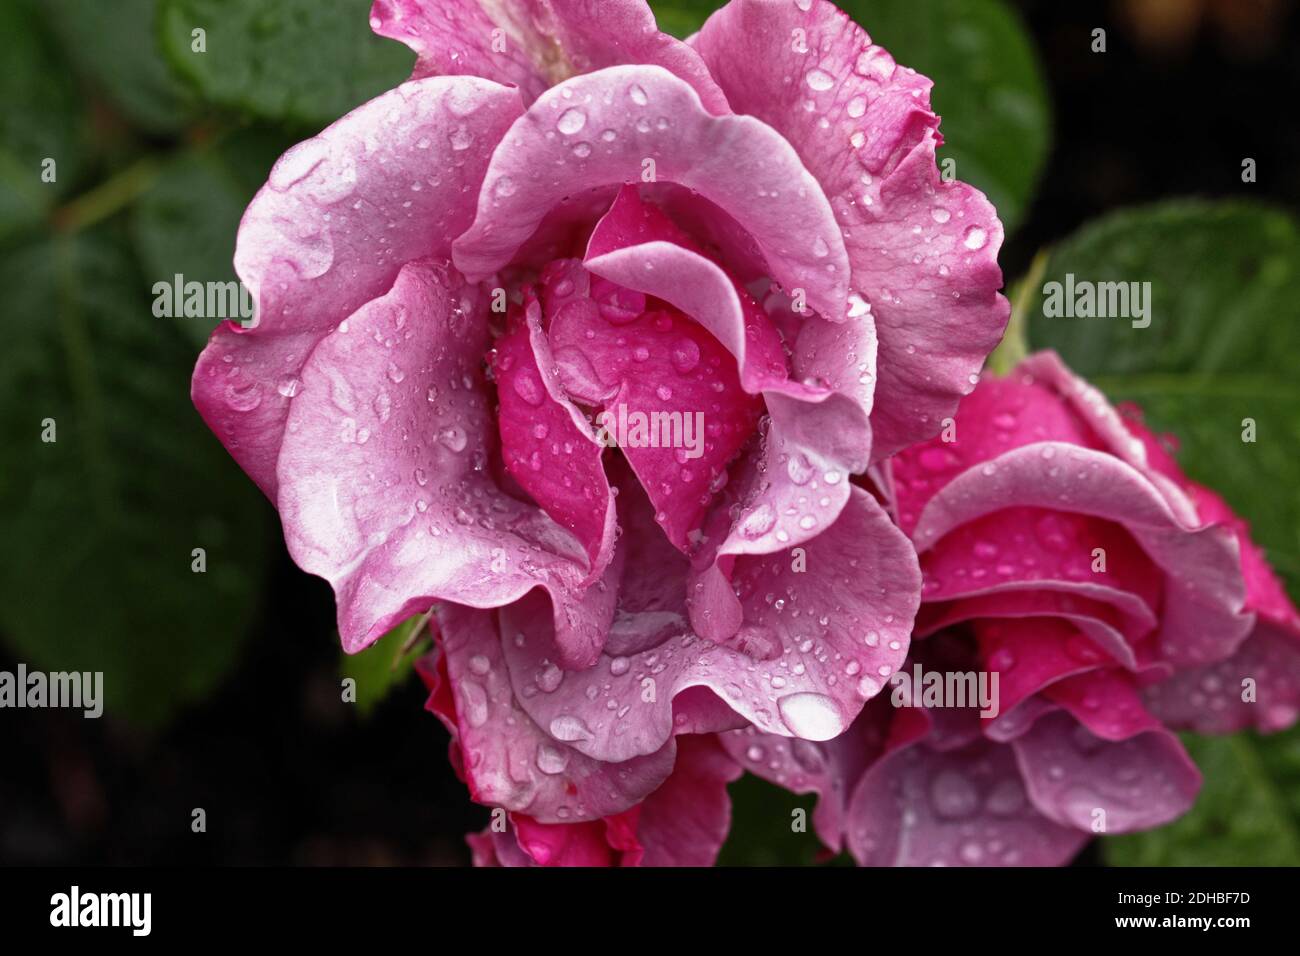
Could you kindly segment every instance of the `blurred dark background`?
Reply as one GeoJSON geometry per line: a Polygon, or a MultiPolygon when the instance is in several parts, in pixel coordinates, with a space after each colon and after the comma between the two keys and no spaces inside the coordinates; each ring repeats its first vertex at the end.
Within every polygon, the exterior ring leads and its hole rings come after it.
{"type": "MultiPolygon", "coordinates": [[[[236,663],[207,698],[183,707],[167,722],[144,726],[109,712],[100,720],[84,720],[77,711],[33,710],[0,712],[0,862],[8,864],[461,864],[468,861],[462,834],[485,823],[486,811],[472,805],[446,760],[447,734],[424,708],[424,689],[410,673],[366,714],[339,699],[340,661],[330,588],[293,567],[271,525],[269,584],[256,602],[255,623],[236,663]],[[191,811],[206,810],[207,833],[191,833],[191,811]]],[[[1291,3],[1242,0],[1131,0],[1103,4],[1024,0],[1015,5],[1037,51],[1052,106],[1052,145],[1035,196],[1003,250],[1003,265],[1009,282],[1024,272],[1035,252],[1108,210],[1172,196],[1242,196],[1300,209],[1300,181],[1294,173],[1300,145],[1294,105],[1300,92],[1300,24],[1291,3]],[[1105,56],[1089,52],[1091,30],[1101,26],[1108,33],[1105,56]],[[1242,183],[1241,160],[1248,155],[1258,160],[1258,183],[1242,183]]],[[[757,833],[760,817],[790,818],[758,805],[791,799],[759,783],[737,788],[736,833],[757,833]]],[[[730,862],[778,862],[781,850],[727,850],[730,862]]],[[[12,671],[21,658],[0,637],[0,669],[12,671]]],[[[7,540],[5,564],[22,560],[23,542],[7,540]]],[[[816,855],[810,834],[794,853],[802,859],[816,855]]],[[[99,612],[87,605],[82,626],[94,630],[99,612]]],[[[1079,862],[1098,862],[1092,849],[1079,862]]],[[[165,641],[149,653],[166,654],[165,641]]]]}

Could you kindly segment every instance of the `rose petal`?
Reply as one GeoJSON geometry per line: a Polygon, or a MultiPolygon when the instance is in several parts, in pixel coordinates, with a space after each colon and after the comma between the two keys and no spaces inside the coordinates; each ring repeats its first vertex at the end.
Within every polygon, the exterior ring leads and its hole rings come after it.
{"type": "Polygon", "coordinates": [[[1046,689],[1045,696],[1065,709],[1091,733],[1104,740],[1113,741],[1126,740],[1138,734],[1161,728],[1160,723],[1145,708],[1132,676],[1112,668],[1094,670],[1066,678],[1046,689]]]}
{"type": "Polygon", "coordinates": [[[654,753],[617,764],[592,760],[546,734],[517,706],[507,675],[497,628],[489,613],[444,603],[438,607],[438,619],[442,635],[440,660],[424,669],[431,691],[428,705],[449,730],[458,753],[456,762],[475,802],[530,816],[537,823],[565,823],[614,815],[637,805],[666,779],[674,764],[675,744],[671,740],[654,753]]]}
{"type": "Polygon", "coordinates": [[[484,307],[475,290],[444,268],[425,261],[406,265],[389,294],[362,307],[317,346],[302,370],[302,385],[291,406],[279,466],[279,506],[289,552],[303,569],[327,579],[335,589],[343,647],[351,653],[363,649],[398,622],[442,599],[481,608],[506,605],[538,586],[551,596],[564,660],[589,664],[597,656],[613,613],[613,589],[585,588],[588,560],[574,537],[537,509],[499,492],[483,467],[493,426],[481,370],[487,335],[484,307]],[[376,346],[387,336],[402,344],[400,350],[376,346]]]}
{"type": "Polygon", "coordinates": [[[1223,658],[1242,641],[1250,626],[1250,617],[1242,613],[1244,590],[1237,564],[1236,543],[1221,528],[1190,529],[1181,524],[1158,489],[1130,466],[1108,454],[1055,441],[1018,447],[956,477],[926,504],[912,535],[921,553],[931,549],[942,536],[979,518],[1012,507],[1049,508],[1103,518],[1123,525],[1157,566],[1166,570],[1165,597],[1157,641],[1165,659],[1186,666],[1223,658]]]}
{"type": "Polygon", "coordinates": [[[1012,375],[1006,378],[984,377],[977,389],[964,399],[951,433],[902,451],[888,462],[899,523],[910,534],[928,501],[956,477],[1011,450],[1039,442],[1052,441],[1103,451],[1110,449],[1048,385],[1012,375]]]}
{"type": "Polygon", "coordinates": [[[1227,660],[1180,671],[1169,680],[1147,689],[1145,695],[1146,705],[1163,722],[1176,729],[1189,729],[1200,733],[1223,734],[1251,728],[1267,733],[1287,729],[1295,723],[1300,713],[1300,640],[1295,632],[1261,617],[1251,634],[1227,660]]]}
{"type": "Polygon", "coordinates": [[[547,514],[578,537],[590,561],[587,585],[601,577],[613,554],[616,524],[615,502],[601,461],[603,449],[583,414],[567,398],[557,378],[550,345],[541,328],[541,306],[530,294],[526,308],[512,317],[512,328],[496,342],[493,368],[498,387],[498,423],[506,469],[547,514]]]}
{"type": "Polygon", "coordinates": [[[571,824],[542,824],[523,814],[511,814],[506,833],[494,833],[489,830],[466,837],[474,853],[474,866],[713,866],[730,826],[730,800],[725,786],[742,772],[712,736],[688,736],[680,738],[677,762],[669,779],[636,808],[602,820],[571,824]]]}
{"type": "Polygon", "coordinates": [[[653,13],[643,0],[415,0],[376,0],[371,10],[371,26],[377,34],[403,42],[419,56],[412,78],[441,74],[474,74],[518,86],[529,103],[556,83],[572,75],[618,64],[645,63],[661,65],[693,86],[711,113],[727,112],[727,102],[699,58],[687,44],[659,31],[653,13]]]}
{"type": "Polygon", "coordinates": [[[642,803],[636,836],[645,850],[641,865],[708,867],[715,863],[730,827],[731,808],[727,785],[743,773],[713,735],[686,735],[678,738],[677,760],[670,778],[642,803]]]}
{"type": "Polygon", "coordinates": [[[1163,576],[1123,525],[1067,512],[1035,508],[1012,507],[975,519],[947,534],[942,545],[923,556],[924,598],[928,601],[946,601],[977,594],[1013,596],[1024,591],[1051,589],[1066,594],[1065,589],[1110,603],[1143,631],[1155,624],[1164,591],[1163,576]]]}
{"type": "Polygon", "coordinates": [[[924,637],[958,623],[990,619],[1054,618],[1069,623],[1112,658],[1126,668],[1135,671],[1148,662],[1144,653],[1141,662],[1134,646],[1149,628],[1139,627],[1112,605],[1076,594],[1042,590],[996,592],[944,602],[922,604],[914,636],[924,637]]]}
{"type": "Polygon", "coordinates": [[[644,181],[654,160],[654,179],[692,188],[727,212],[751,233],[765,255],[773,278],[787,289],[805,288],[809,305],[834,321],[846,314],[848,266],[842,238],[824,194],[785,139],[752,117],[710,116],[688,84],[655,66],[622,66],[576,77],[542,95],[506,135],[493,155],[473,226],[453,244],[457,266],[472,278],[483,278],[501,269],[542,222],[547,211],[568,194],[602,185],[644,181]]]}
{"type": "Polygon", "coordinates": [[[237,461],[271,499],[277,498],[276,466],[292,396],[300,385],[300,372],[316,344],[360,306],[389,290],[404,262],[420,257],[447,258],[451,240],[469,225],[491,147],[522,111],[516,91],[485,80],[458,76],[411,81],[367,103],[283,155],[242,218],[235,256],[235,269],[256,302],[256,326],[247,331],[228,321],[216,329],[194,372],[192,390],[196,408],[237,461]]]}
{"type": "Polygon", "coordinates": [[[976,189],[940,178],[933,151],[941,141],[928,96],[930,80],[900,67],[838,8],[824,0],[800,4],[737,0],[715,13],[692,41],[736,111],[762,119],[791,142],[830,200],[847,242],[854,289],[870,301],[880,341],[880,371],[872,419],[876,461],[934,433],[968,391],[985,358],[1000,339],[1010,313],[996,259],[1003,232],[994,209],[976,189]]]}
{"type": "MultiPolygon", "coordinates": [[[[680,631],[661,643],[618,658],[607,654],[590,670],[565,672],[560,686],[545,689],[553,642],[549,622],[523,602],[501,612],[503,640],[516,695],[535,722],[582,752],[603,760],[622,760],[659,749],[674,732],[678,696],[691,687],[707,687],[734,712],[767,732],[822,741],[840,734],[903,661],[917,601],[916,568],[910,547],[872,498],[856,488],[836,523],[808,543],[803,560],[785,554],[737,559],[733,578],[746,621],[734,641],[720,645],[680,631]]],[[[628,558],[626,580],[644,572],[644,565],[628,558]]],[[[731,729],[693,726],[693,731],[731,729]]]]}
{"type": "Polygon", "coordinates": [[[753,432],[762,410],[761,402],[741,389],[733,357],[703,327],[671,309],[648,308],[644,296],[589,276],[578,267],[551,275],[544,292],[550,337],[561,378],[571,393],[605,409],[597,418],[602,440],[619,444],[654,505],[657,519],[676,547],[688,553],[720,477],[725,480],[727,466],[753,432]]]}
{"type": "Polygon", "coordinates": [[[1155,827],[1173,820],[1189,810],[1201,785],[1201,776],[1176,737],[1159,726],[1118,742],[1108,742],[1092,734],[1067,712],[1048,713],[1012,743],[1030,797],[1038,811],[1061,825],[1091,832],[1098,824],[1108,833],[1123,833],[1155,827]]]}
{"type": "Polygon", "coordinates": [[[1030,806],[1011,748],[980,740],[954,751],[938,752],[921,741],[893,749],[869,768],[853,793],[849,807],[848,848],[862,866],[976,865],[1060,866],[1070,861],[1088,839],[1089,832],[1057,825],[1030,806]]]}
{"type": "Polygon", "coordinates": [[[973,627],[980,651],[979,660],[987,670],[998,674],[998,714],[986,720],[985,729],[997,739],[1007,740],[1007,731],[1012,727],[1021,727],[1020,716],[1014,713],[1022,704],[1056,683],[1071,676],[1115,664],[1067,622],[1053,618],[1032,619],[988,620],[976,622],[973,627]]]}
{"type": "Polygon", "coordinates": [[[884,731],[889,715],[886,710],[884,722],[873,715],[880,709],[870,704],[846,732],[828,741],[817,742],[762,733],[752,726],[718,736],[720,741],[745,770],[797,794],[815,793],[818,798],[812,817],[814,828],[821,842],[835,854],[844,849],[844,834],[847,828],[847,804],[859,779],[870,764],[884,749],[884,731]]]}
{"type": "MultiPolygon", "coordinates": [[[[797,381],[789,380],[780,334],[758,304],[653,205],[642,202],[635,190],[627,186],[592,235],[586,264],[592,271],[645,294],[668,301],[695,318],[730,350],[741,370],[741,384],[747,392],[764,395],[772,422],[760,459],[750,465],[762,481],[750,479],[751,491],[740,506],[726,505],[740,516],[726,528],[719,522],[708,569],[702,573],[701,583],[726,603],[728,586],[717,562],[739,554],[764,554],[800,545],[833,522],[848,499],[848,474],[865,469],[871,438],[868,418],[871,407],[875,344],[870,323],[855,317],[835,325],[814,315],[801,319],[792,355],[797,381]]],[[[741,618],[734,605],[725,617],[693,618],[698,633],[716,640],[730,639],[741,618]]]]}
{"type": "Polygon", "coordinates": [[[1195,507],[1180,486],[1182,482],[1164,473],[1161,463],[1148,454],[1147,444],[1134,434],[1132,423],[1126,422],[1101,391],[1072,372],[1054,351],[1043,351],[1030,356],[1020,363],[1015,373],[1049,385],[1068,403],[1070,407],[1111,452],[1144,474],[1165,496],[1171,508],[1184,524],[1195,525],[1199,523],[1195,507]]]}

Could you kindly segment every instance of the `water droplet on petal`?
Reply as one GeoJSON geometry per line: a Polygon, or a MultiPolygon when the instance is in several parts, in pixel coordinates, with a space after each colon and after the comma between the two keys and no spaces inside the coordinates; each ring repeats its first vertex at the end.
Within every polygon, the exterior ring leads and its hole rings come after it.
{"type": "Polygon", "coordinates": [[[557,122],[557,130],[566,135],[573,135],[580,131],[585,125],[587,121],[586,113],[578,108],[572,108],[562,113],[557,122]]]}
{"type": "Polygon", "coordinates": [[[830,89],[834,84],[834,78],[826,72],[818,68],[814,68],[805,75],[805,80],[810,88],[816,91],[824,91],[830,89]]]}
{"type": "Polygon", "coordinates": [[[795,736],[808,740],[819,741],[832,739],[843,731],[844,724],[836,705],[828,696],[814,692],[801,692],[782,697],[778,702],[778,709],[787,727],[795,736]]]}
{"type": "Polygon", "coordinates": [[[561,715],[552,720],[549,727],[551,735],[558,740],[566,742],[584,741],[592,739],[593,735],[585,723],[579,717],[568,715],[561,715]]]}
{"type": "Polygon", "coordinates": [[[971,226],[966,231],[964,235],[964,244],[967,249],[974,250],[978,250],[984,247],[987,241],[987,233],[982,227],[976,226],[971,226]]]}

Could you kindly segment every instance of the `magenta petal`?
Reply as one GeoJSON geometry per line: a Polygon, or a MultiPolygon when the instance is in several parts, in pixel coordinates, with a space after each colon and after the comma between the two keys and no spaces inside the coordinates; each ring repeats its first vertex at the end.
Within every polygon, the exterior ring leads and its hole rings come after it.
{"type": "Polygon", "coordinates": [[[193,399],[200,413],[233,456],[271,499],[277,497],[276,466],[291,398],[299,384],[299,373],[316,344],[357,308],[388,290],[405,262],[420,257],[448,258],[451,240],[472,222],[473,206],[491,149],[522,110],[516,91],[476,77],[434,78],[408,83],[365,104],[282,156],[244,215],[237,242],[234,268],[256,301],[256,326],[246,331],[229,322],[217,327],[192,376],[193,399]],[[461,142],[476,147],[459,150],[461,142]]]}
{"type": "Polygon", "coordinates": [[[993,592],[946,602],[923,604],[914,636],[925,637],[959,623],[984,619],[1054,618],[1070,624],[1123,667],[1136,672],[1141,665],[1133,644],[1148,630],[1109,604],[1077,594],[1052,590],[1035,589],[993,592]]]}
{"type": "Polygon", "coordinates": [[[1097,648],[1066,622],[1051,617],[1039,618],[981,621],[973,625],[984,668],[999,675],[998,701],[999,713],[985,724],[986,731],[996,739],[1005,740],[1013,728],[1018,730],[1027,725],[1020,722],[1028,715],[1016,712],[1022,703],[1032,701],[1035,695],[1061,680],[1114,663],[1105,658],[1097,648]]]}
{"type": "Polygon", "coordinates": [[[1164,592],[1163,575],[1129,533],[1121,525],[1093,517],[1046,509],[1011,507],[976,519],[948,533],[942,544],[923,557],[924,595],[926,602],[946,601],[974,595],[1008,595],[1045,590],[1108,602],[1124,614],[1135,634],[1155,625],[1164,592]],[[1098,551],[1105,556],[1104,571],[1092,569],[1098,551]]]}
{"type": "Polygon", "coordinates": [[[927,503],[912,535],[920,552],[926,552],[948,533],[979,518],[1012,507],[1049,508],[1098,517],[1123,525],[1156,565],[1166,570],[1164,604],[1157,638],[1164,657],[1175,664],[1195,664],[1222,659],[1242,641],[1252,622],[1242,611],[1244,596],[1235,540],[1220,527],[1191,529],[1182,524],[1155,486],[1133,468],[1109,454],[1058,442],[1045,442],[1019,447],[957,476],[927,503]]]}
{"type": "Polygon", "coordinates": [[[1300,614],[1290,599],[1285,588],[1272,570],[1263,551],[1252,541],[1248,524],[1236,515],[1220,496],[1206,488],[1191,484],[1190,489],[1198,515],[1202,521],[1224,526],[1235,534],[1240,549],[1242,569],[1247,593],[1246,604],[1249,609],[1300,639],[1300,614]]]}
{"type": "Polygon", "coordinates": [[[1202,777],[1175,735],[1157,726],[1116,743],[1104,740],[1080,725],[1072,715],[1058,711],[1039,718],[1028,731],[1011,742],[1031,799],[1038,811],[1060,824],[1091,832],[1125,833],[1163,825],[1188,811],[1195,799],[1202,777]]]}
{"type": "Polygon", "coordinates": [[[899,524],[910,533],[928,500],[959,474],[985,463],[1010,450],[1038,442],[1051,441],[1102,451],[1110,450],[1060,396],[1047,385],[1016,374],[1003,379],[987,375],[970,395],[963,399],[952,433],[906,449],[887,462],[899,524]]]}
{"type": "Polygon", "coordinates": [[[936,432],[964,394],[1002,333],[1010,313],[996,259],[1003,232],[995,211],[982,194],[963,183],[941,180],[935,159],[938,119],[930,109],[927,78],[899,66],[838,8],[824,0],[801,4],[736,0],[713,15],[693,41],[737,112],[757,117],[781,133],[795,148],[830,200],[847,243],[854,290],[869,301],[879,334],[880,370],[872,419],[876,461],[936,432]]]}
{"type": "Polygon", "coordinates": [[[659,30],[653,14],[644,0],[498,0],[489,4],[478,0],[374,0],[370,23],[375,32],[408,45],[418,56],[413,78],[442,74],[471,74],[519,86],[529,103],[549,87],[572,75],[619,64],[642,63],[662,66],[692,85],[711,113],[727,113],[727,103],[696,52],[688,45],[659,30]]]}
{"type": "Polygon", "coordinates": [[[1126,740],[1140,733],[1161,728],[1161,723],[1146,710],[1132,676],[1112,668],[1104,668],[1069,677],[1047,688],[1046,697],[1072,714],[1079,723],[1095,736],[1108,741],[1126,740]]]}
{"type": "MultiPolygon", "coordinates": [[[[788,554],[738,558],[734,578],[745,620],[735,641],[723,645],[672,629],[660,643],[632,645],[621,655],[605,654],[593,669],[558,673],[549,656],[553,645],[549,622],[521,604],[501,611],[503,641],[517,696],[534,721],[580,751],[602,760],[621,760],[656,751],[674,732],[684,699],[692,704],[687,716],[701,712],[685,692],[694,687],[708,688],[730,709],[765,732],[825,741],[841,733],[904,660],[917,602],[917,569],[908,543],[870,496],[857,488],[836,523],[806,545],[806,570],[788,554]]],[[[643,562],[628,559],[624,587],[645,569],[643,562]]],[[[732,729],[731,725],[691,727],[697,731],[732,729]]]]}
{"type": "Polygon", "coordinates": [[[475,802],[525,814],[542,823],[565,823],[624,812],[654,791],[668,776],[674,764],[675,742],[669,741],[657,752],[619,764],[608,764],[590,759],[548,736],[519,709],[509,683],[497,629],[490,613],[452,605],[441,605],[438,614],[448,687],[436,686],[441,677],[435,674],[430,706],[446,724],[459,751],[461,770],[475,802]],[[444,692],[451,694],[452,711],[447,713],[444,692]]]}
{"type": "Polygon", "coordinates": [[[488,337],[483,301],[446,267],[418,261],[405,266],[390,293],[362,307],[319,343],[302,370],[301,387],[292,401],[278,467],[280,510],[288,549],[301,568],[328,579],[335,589],[343,647],[351,653],[362,649],[408,615],[425,610],[437,599],[479,607],[496,607],[514,601],[534,587],[544,587],[552,599],[562,654],[575,664],[592,662],[603,644],[614,606],[612,588],[585,588],[588,560],[574,537],[535,508],[500,493],[483,468],[493,424],[481,370],[488,337]],[[390,338],[402,347],[387,350],[376,343],[390,338]]]}
{"type": "MultiPolygon", "coordinates": [[[[714,544],[719,556],[772,551],[801,544],[834,520],[848,498],[848,474],[864,469],[871,438],[869,423],[875,350],[870,324],[853,317],[835,324],[813,315],[803,320],[792,348],[796,381],[790,381],[781,336],[762,308],[718,265],[706,257],[653,206],[641,202],[635,191],[627,186],[591,236],[586,267],[609,280],[668,302],[690,315],[730,351],[739,367],[741,384],[747,393],[764,395],[772,420],[762,464],[763,483],[744,503],[749,512],[775,516],[769,525],[758,529],[753,522],[728,530],[726,540],[714,544]]],[[[716,397],[703,394],[714,403],[728,394],[724,390],[716,397]]]]}
{"type": "Polygon", "coordinates": [[[730,828],[730,801],[726,786],[743,773],[713,735],[685,735],[678,738],[676,763],[668,780],[643,802],[637,825],[637,839],[645,850],[641,865],[706,867],[714,864],[730,828]]]}
{"type": "Polygon", "coordinates": [[[859,864],[871,866],[973,865],[978,866],[1057,866],[1067,864],[1089,838],[1089,832],[1057,824],[1035,810],[1028,800],[1011,748],[983,740],[954,751],[936,751],[923,741],[893,750],[870,766],[853,793],[849,807],[848,847],[859,864]]]}
{"type": "Polygon", "coordinates": [[[512,318],[513,328],[497,341],[494,365],[499,400],[498,421],[505,467],[551,518],[575,534],[589,558],[588,584],[600,578],[613,555],[616,524],[614,498],[601,461],[603,449],[582,413],[568,400],[556,376],[550,345],[540,327],[541,307],[530,294],[525,312],[512,318]]]}
{"type": "Polygon", "coordinates": [[[626,65],[576,77],[542,95],[506,135],[492,157],[474,225],[455,242],[454,255],[458,268],[473,278],[484,278],[503,268],[553,207],[566,196],[596,186],[646,181],[652,170],[655,180],[689,187],[724,210],[750,233],[766,257],[771,276],[786,289],[806,289],[808,304],[832,320],[844,317],[848,299],[848,263],[841,234],[823,192],[783,137],[753,118],[709,115],[690,86],[659,67],[626,65]]]}
{"type": "Polygon", "coordinates": [[[693,550],[693,540],[719,481],[725,481],[727,466],[751,435],[763,409],[760,401],[742,390],[733,360],[720,343],[698,324],[671,310],[647,308],[645,296],[590,276],[577,266],[550,275],[545,291],[550,340],[557,359],[558,374],[571,394],[604,408],[597,418],[600,440],[619,445],[654,506],[656,519],[675,546],[685,553],[693,550]]]}
{"type": "Polygon", "coordinates": [[[1159,489],[1174,512],[1184,524],[1193,525],[1199,524],[1196,508],[1176,480],[1165,474],[1161,464],[1141,437],[1135,436],[1132,423],[1126,422],[1099,389],[1073,373],[1054,351],[1045,351],[1029,356],[1017,366],[1014,374],[1048,385],[1056,391],[1108,450],[1138,470],[1159,489]]]}

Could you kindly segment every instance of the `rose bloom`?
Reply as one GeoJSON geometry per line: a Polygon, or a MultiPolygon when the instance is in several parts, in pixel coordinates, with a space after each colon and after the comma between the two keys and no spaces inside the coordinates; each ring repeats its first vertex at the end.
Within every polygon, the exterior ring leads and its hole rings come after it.
{"type": "Polygon", "coordinates": [[[824,844],[869,865],[1064,864],[1097,832],[1124,833],[1162,825],[1190,809],[1201,777],[1172,730],[1224,733],[1249,728],[1272,732],[1294,724],[1300,705],[1300,618],[1240,521],[1214,493],[1187,481],[1164,444],[1146,429],[1134,410],[1119,413],[1051,353],[1039,353],[1004,378],[987,377],[963,402],[950,431],[898,454],[884,468],[890,506],[920,552],[925,584],[911,652],[889,695],[877,696],[845,735],[824,745],[745,730],[723,735],[724,745],[746,768],[796,791],[820,793],[813,821],[824,844]],[[920,673],[997,675],[997,702],[983,717],[972,702],[917,700],[912,675],[920,673]]]}
{"type": "Polygon", "coordinates": [[[280,510],[287,547],[298,565],[334,586],[343,647],[353,653],[436,602],[439,653],[424,669],[473,799],[507,812],[513,848],[501,849],[501,827],[474,845],[482,861],[709,862],[726,830],[728,759],[710,735],[750,725],[773,735],[824,741],[843,732],[906,656],[921,585],[915,551],[881,504],[849,478],[933,432],[973,385],[1009,314],[996,259],[1003,228],[980,192],[938,176],[934,151],[941,141],[926,78],[900,65],[828,1],[738,0],[716,13],[688,44],[662,34],[642,0],[377,0],[370,24],[418,53],[414,77],[284,154],[243,216],[234,264],[258,305],[253,327],[218,327],[194,370],[193,398],[205,421],[280,510]],[[664,849],[674,836],[671,806],[700,807],[699,849],[664,849]]]}

